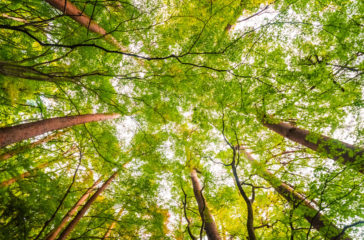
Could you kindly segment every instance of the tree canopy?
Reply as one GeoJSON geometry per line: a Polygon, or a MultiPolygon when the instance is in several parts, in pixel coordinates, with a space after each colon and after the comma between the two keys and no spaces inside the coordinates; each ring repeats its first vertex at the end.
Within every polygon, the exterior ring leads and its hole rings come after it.
{"type": "Polygon", "coordinates": [[[0,4],[0,146],[0,239],[250,239],[360,239],[364,234],[364,128],[363,73],[364,69],[363,18],[364,2],[356,0],[197,0],[81,1],[55,0],[36,1],[2,0],[0,4]]]}

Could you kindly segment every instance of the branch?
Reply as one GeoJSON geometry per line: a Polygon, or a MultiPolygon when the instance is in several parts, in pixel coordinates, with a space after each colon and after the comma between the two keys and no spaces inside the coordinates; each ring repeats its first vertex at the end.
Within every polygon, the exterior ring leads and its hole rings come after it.
{"type": "Polygon", "coordinates": [[[182,200],[184,212],[184,215],[187,222],[187,228],[186,226],[189,236],[190,234],[190,236],[192,240],[196,240],[196,237],[193,235],[191,230],[190,227],[191,222],[190,221],[188,218],[186,209],[187,203],[187,195],[184,190],[182,185],[181,183],[181,188],[184,195],[184,200],[182,200]]]}
{"type": "Polygon", "coordinates": [[[363,219],[362,221],[359,221],[352,224],[348,225],[345,226],[340,234],[334,238],[333,239],[333,240],[337,240],[341,239],[341,238],[344,234],[347,229],[355,226],[360,224],[364,224],[364,223],[363,219]]]}

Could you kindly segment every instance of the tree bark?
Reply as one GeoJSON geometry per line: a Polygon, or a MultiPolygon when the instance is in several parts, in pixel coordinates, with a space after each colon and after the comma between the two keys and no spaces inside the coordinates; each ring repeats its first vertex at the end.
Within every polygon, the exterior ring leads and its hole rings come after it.
{"type": "Polygon", "coordinates": [[[22,124],[10,127],[6,127],[0,128],[0,148],[4,147],[11,144],[33,137],[43,134],[50,131],[61,129],[68,127],[85,123],[99,121],[116,118],[120,116],[119,114],[86,114],[84,115],[71,116],[63,117],[58,117],[39,121],[35,122],[22,124]]]}
{"type": "Polygon", "coordinates": [[[252,202],[250,200],[247,196],[241,185],[239,178],[237,174],[235,162],[235,155],[236,157],[235,150],[234,151],[234,155],[233,159],[232,164],[231,164],[235,182],[239,190],[239,191],[243,198],[246,203],[247,207],[248,214],[247,218],[247,222],[248,238],[250,240],[256,240],[256,238],[254,228],[254,215],[252,206],[252,202]]]}
{"type": "Polygon", "coordinates": [[[42,139],[29,144],[12,150],[4,153],[0,155],[0,161],[9,159],[10,158],[20,153],[33,148],[41,144],[46,143],[64,134],[64,132],[59,132],[51,135],[49,135],[42,139]]]}
{"type": "Polygon", "coordinates": [[[122,51],[127,51],[127,49],[120,45],[118,41],[111,35],[107,33],[107,31],[95,22],[88,16],[82,11],[77,8],[78,7],[73,4],[67,0],[46,0],[46,3],[47,2],[55,8],[62,12],[73,19],[81,25],[85,27],[89,30],[100,35],[104,36],[107,41],[122,51]]]}
{"type": "MultiPolygon", "coordinates": [[[[341,234],[341,230],[337,227],[324,215],[318,210],[316,204],[308,199],[306,196],[296,191],[291,187],[285,183],[281,181],[269,171],[261,167],[258,168],[262,170],[260,170],[256,173],[261,177],[265,179],[275,190],[291,204],[298,207],[299,212],[303,212],[303,217],[310,223],[313,228],[320,232],[325,239],[336,240],[339,235],[341,234]]],[[[241,149],[248,160],[254,165],[260,165],[249,153],[241,149]]],[[[353,239],[346,235],[339,238],[345,240],[351,240],[353,239]]]]}
{"type": "MultiPolygon", "coordinates": [[[[110,235],[112,231],[116,225],[117,222],[115,221],[113,221],[110,225],[107,231],[104,235],[102,239],[102,240],[106,240],[105,239],[109,238],[110,235]]],[[[122,213],[124,209],[120,209],[120,210],[117,215],[117,219],[119,218],[122,213]]]]}
{"type": "Polygon", "coordinates": [[[198,204],[200,216],[204,223],[204,228],[206,232],[207,236],[209,240],[221,240],[221,238],[218,232],[216,224],[205,202],[205,200],[202,193],[202,189],[195,169],[194,168],[191,172],[191,179],[193,187],[194,194],[197,202],[198,204]]]}
{"type": "Polygon", "coordinates": [[[360,173],[364,173],[364,149],[323,135],[319,135],[315,136],[309,131],[304,129],[298,128],[288,123],[283,123],[283,122],[275,124],[266,122],[263,122],[264,126],[289,139],[295,142],[305,146],[313,150],[318,152],[327,154],[328,157],[343,164],[347,165],[352,168],[360,172],[360,173]],[[309,135],[313,135],[313,137],[318,141],[309,141],[309,135]]]}
{"type": "Polygon", "coordinates": [[[65,225],[69,222],[70,218],[73,217],[81,205],[83,205],[91,193],[96,187],[100,182],[102,179],[103,178],[99,178],[81,197],[75,204],[67,213],[63,218],[58,226],[54,229],[47,235],[45,239],[48,240],[52,240],[56,239],[56,238],[65,225]]]}
{"type": "Polygon", "coordinates": [[[81,219],[89,208],[90,208],[92,204],[97,198],[108,186],[114,179],[117,176],[118,172],[116,171],[90,198],[82,208],[77,214],[75,217],[68,225],[61,234],[58,240],[65,240],[68,236],[70,234],[81,219]]]}

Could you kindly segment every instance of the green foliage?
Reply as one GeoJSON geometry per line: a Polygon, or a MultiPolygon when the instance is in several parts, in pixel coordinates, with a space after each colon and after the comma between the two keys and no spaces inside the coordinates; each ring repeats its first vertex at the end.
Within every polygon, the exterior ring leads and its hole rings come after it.
{"type": "MultiPolygon", "coordinates": [[[[199,238],[202,225],[190,179],[191,168],[198,169],[205,199],[223,239],[247,239],[247,207],[235,184],[230,164],[233,160],[233,147],[238,145],[248,150],[258,160],[252,164],[240,151],[235,151],[237,172],[248,197],[254,198],[253,206],[255,232],[258,239],[325,239],[302,217],[306,212],[300,205],[290,204],[272,188],[285,182],[314,202],[317,208],[340,229],[363,220],[363,176],[352,167],[330,159],[336,152],[329,155],[324,152],[342,144],[334,140],[321,145],[318,153],[290,141],[264,127],[261,120],[269,118],[270,123],[288,122],[310,131],[306,139],[312,143],[320,143],[322,134],[363,147],[363,104],[363,1],[322,0],[274,1],[261,0],[181,1],[170,0],[152,1],[70,1],[108,34],[100,36],[44,1],[15,1],[5,0],[0,2],[0,128],[50,118],[91,113],[120,113],[121,119],[77,125],[55,139],[29,148],[0,163],[0,182],[15,178],[14,183],[0,189],[0,239],[43,239],[56,226],[89,187],[100,177],[105,181],[117,168],[121,173],[97,199],[72,232],[69,239],[101,239],[114,221],[110,239],[189,239],[184,204],[192,233],[199,238]]],[[[1,154],[26,146],[53,133],[44,134],[0,149],[1,154]]],[[[345,232],[356,240],[363,234],[362,223],[347,228],[345,232]]]]}

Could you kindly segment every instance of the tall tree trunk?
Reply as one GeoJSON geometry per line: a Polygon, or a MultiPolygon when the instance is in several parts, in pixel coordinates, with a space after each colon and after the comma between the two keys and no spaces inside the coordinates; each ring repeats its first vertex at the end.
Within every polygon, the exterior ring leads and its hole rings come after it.
{"type": "Polygon", "coordinates": [[[97,198],[108,186],[114,179],[117,175],[118,173],[117,171],[113,173],[113,174],[94,194],[90,197],[86,203],[82,208],[77,214],[75,217],[68,225],[61,234],[58,240],[65,240],[68,236],[73,230],[78,223],[92,204],[97,198]]]}
{"type": "Polygon", "coordinates": [[[266,122],[263,122],[264,126],[287,138],[291,140],[307,147],[315,151],[327,154],[327,156],[360,172],[364,174],[364,149],[323,135],[314,135],[309,131],[304,129],[298,128],[288,123],[283,123],[283,122],[275,124],[266,122]],[[308,141],[311,134],[316,141],[308,141]]]}
{"type": "Polygon", "coordinates": [[[256,238],[254,228],[254,215],[252,205],[252,203],[246,194],[241,185],[239,178],[237,174],[235,158],[236,158],[236,152],[234,149],[234,154],[232,163],[231,164],[232,169],[234,177],[235,182],[239,190],[239,191],[243,198],[246,203],[247,207],[248,214],[247,219],[247,223],[248,239],[251,240],[256,240],[256,238]]]}
{"type": "Polygon", "coordinates": [[[57,133],[49,135],[44,138],[29,144],[9,151],[4,153],[0,155],[0,161],[8,159],[20,153],[33,148],[41,144],[46,143],[56,138],[57,138],[63,134],[65,133],[63,132],[57,132],[57,133]]]}
{"type": "MultiPolygon", "coordinates": [[[[102,239],[103,240],[107,239],[107,237],[108,239],[112,231],[116,225],[117,221],[113,221],[110,225],[107,231],[104,235],[102,239]]],[[[117,215],[117,219],[119,218],[122,213],[124,209],[120,209],[120,210],[117,215]]]]}
{"type": "Polygon", "coordinates": [[[100,182],[102,179],[103,178],[99,178],[81,197],[75,204],[67,213],[63,218],[58,226],[51,231],[46,237],[45,239],[48,240],[55,240],[58,235],[63,228],[76,213],[80,206],[84,204],[84,203],[87,199],[91,193],[96,187],[100,182]]]}
{"type": "Polygon", "coordinates": [[[14,143],[33,137],[43,134],[50,131],[61,129],[68,127],[85,123],[99,121],[116,118],[120,116],[119,114],[87,114],[83,115],[71,116],[63,117],[59,117],[43,120],[35,122],[22,124],[10,127],[6,127],[0,128],[0,148],[4,147],[10,144],[14,143]]]}
{"type": "Polygon", "coordinates": [[[119,44],[119,42],[111,35],[107,33],[107,31],[95,22],[88,16],[82,11],[77,8],[78,7],[73,4],[67,0],[46,0],[46,3],[47,2],[55,8],[67,15],[73,19],[81,25],[85,27],[89,30],[100,35],[104,36],[107,41],[122,51],[127,51],[127,49],[119,44]]]}
{"type": "Polygon", "coordinates": [[[204,223],[204,228],[206,232],[207,236],[209,240],[221,240],[221,238],[218,232],[217,227],[213,218],[207,206],[204,198],[202,193],[202,189],[195,169],[194,168],[191,172],[191,179],[193,187],[194,194],[199,208],[199,212],[204,223]]]}
{"type": "MultiPolygon", "coordinates": [[[[297,192],[293,188],[279,180],[276,176],[269,171],[265,169],[247,152],[244,150],[242,150],[249,161],[260,169],[257,173],[260,177],[264,178],[268,183],[274,187],[274,189],[290,203],[298,207],[298,211],[302,213],[304,218],[311,224],[313,228],[320,232],[326,239],[336,240],[339,235],[341,234],[341,230],[324,215],[318,210],[316,204],[308,199],[302,194],[297,192]]],[[[353,240],[349,236],[345,235],[339,239],[349,240],[353,240]]]]}

